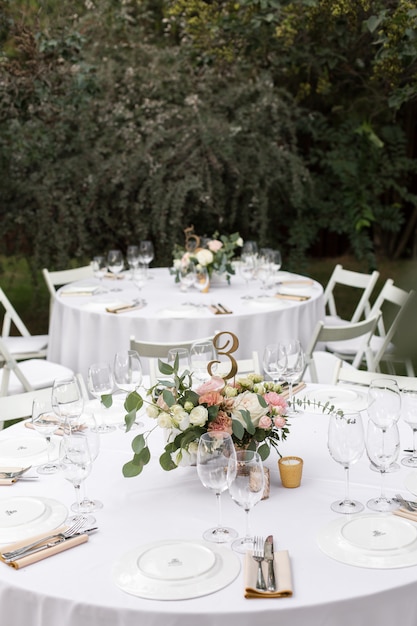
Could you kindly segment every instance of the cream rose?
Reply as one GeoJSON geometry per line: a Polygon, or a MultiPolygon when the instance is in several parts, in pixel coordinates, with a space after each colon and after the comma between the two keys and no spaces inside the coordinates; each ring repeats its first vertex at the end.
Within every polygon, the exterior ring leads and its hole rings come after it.
{"type": "Polygon", "coordinates": [[[242,410],[247,410],[250,414],[251,420],[255,427],[257,426],[261,417],[267,414],[269,410],[269,406],[264,407],[260,404],[258,396],[250,391],[246,391],[235,398],[233,403],[232,412],[233,417],[239,421],[245,426],[244,420],[240,412],[242,410]]]}
{"type": "Polygon", "coordinates": [[[201,249],[196,252],[195,256],[197,260],[201,265],[206,266],[212,263],[213,261],[213,255],[211,251],[206,249],[201,249]]]}
{"type": "Polygon", "coordinates": [[[208,411],[206,407],[201,405],[192,409],[189,415],[189,419],[191,424],[197,426],[203,426],[207,422],[208,416],[208,411]]]}
{"type": "Polygon", "coordinates": [[[173,425],[170,414],[162,411],[157,418],[158,425],[162,428],[172,428],[173,425]]]}
{"type": "Polygon", "coordinates": [[[152,404],[150,405],[148,405],[146,409],[146,412],[149,417],[154,419],[158,417],[160,413],[160,411],[158,407],[152,404]]]}

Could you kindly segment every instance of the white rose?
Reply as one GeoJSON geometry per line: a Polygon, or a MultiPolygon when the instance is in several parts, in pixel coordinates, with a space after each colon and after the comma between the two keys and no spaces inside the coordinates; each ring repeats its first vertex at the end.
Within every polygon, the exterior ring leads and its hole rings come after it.
{"type": "Polygon", "coordinates": [[[199,263],[204,266],[206,266],[213,262],[213,255],[211,251],[206,249],[200,249],[195,255],[197,259],[198,263],[199,263]]]}
{"type": "Polygon", "coordinates": [[[240,247],[244,246],[243,245],[243,239],[240,237],[239,237],[236,242],[236,245],[240,247]]]}
{"type": "Polygon", "coordinates": [[[171,417],[168,413],[163,411],[159,414],[157,419],[158,425],[162,428],[171,428],[173,425],[171,418],[171,417]]]}
{"type": "Polygon", "coordinates": [[[171,453],[171,458],[175,465],[180,466],[187,466],[191,465],[192,461],[192,458],[188,451],[182,448],[179,449],[171,453]]]}
{"type": "Polygon", "coordinates": [[[149,417],[154,419],[158,417],[160,412],[159,408],[156,406],[152,404],[150,405],[148,405],[146,409],[146,412],[149,417]]]}
{"type": "Polygon", "coordinates": [[[174,270],[180,270],[181,266],[181,259],[174,259],[173,264],[173,266],[174,270]]]}
{"type": "Polygon", "coordinates": [[[190,419],[189,414],[185,411],[181,412],[175,416],[175,421],[181,431],[185,431],[190,425],[190,419]]]}
{"type": "Polygon", "coordinates": [[[234,402],[232,410],[233,419],[234,418],[241,422],[244,427],[246,425],[240,412],[242,410],[247,410],[250,414],[251,420],[255,427],[257,426],[261,417],[267,414],[270,406],[262,407],[260,403],[257,395],[249,391],[245,391],[245,392],[237,396],[234,402]]]}
{"type": "Polygon", "coordinates": [[[193,425],[199,426],[203,426],[206,422],[208,418],[208,411],[206,407],[200,405],[194,408],[189,414],[190,422],[193,425]]]}

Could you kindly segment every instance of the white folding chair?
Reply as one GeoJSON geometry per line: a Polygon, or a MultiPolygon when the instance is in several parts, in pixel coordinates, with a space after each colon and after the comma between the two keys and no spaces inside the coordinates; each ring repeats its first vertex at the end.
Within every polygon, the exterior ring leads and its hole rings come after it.
{"type": "Polygon", "coordinates": [[[357,369],[365,356],[369,370],[374,370],[373,355],[369,345],[373,334],[382,313],[378,312],[368,319],[358,322],[332,326],[326,326],[323,321],[318,322],[305,354],[306,362],[303,378],[315,383],[320,382],[332,382],[334,377],[334,371],[340,358],[329,354],[324,351],[316,350],[317,344],[322,343],[334,342],[334,345],[344,343],[348,340],[357,339],[358,343],[357,351],[353,358],[352,366],[357,369]],[[331,368],[329,370],[329,360],[331,364],[331,368]]]}
{"type": "Polygon", "coordinates": [[[93,277],[93,270],[91,265],[63,270],[54,271],[50,271],[45,267],[42,272],[45,282],[51,297],[50,302],[50,315],[52,312],[53,305],[56,295],[57,288],[75,281],[87,279],[93,277]]]}
{"type": "Polygon", "coordinates": [[[0,355],[4,361],[4,366],[0,371],[0,396],[14,395],[29,391],[51,387],[55,378],[66,376],[73,375],[73,371],[62,365],[41,359],[29,359],[18,363],[9,352],[2,339],[0,339],[0,355]]]}
{"type": "Polygon", "coordinates": [[[325,319],[325,325],[338,324],[342,324],[347,321],[354,322],[358,322],[364,317],[369,316],[371,308],[370,301],[370,297],[379,277],[379,271],[374,271],[370,274],[344,269],[341,264],[337,264],[334,269],[325,289],[324,294],[324,301],[327,313],[325,319]],[[338,315],[336,304],[335,291],[339,285],[351,288],[349,291],[356,297],[361,291],[362,293],[350,320],[344,320],[338,315]]]}
{"type": "MultiPolygon", "coordinates": [[[[45,358],[48,341],[48,335],[31,335],[31,334],[6,295],[4,291],[0,288],[0,302],[4,310],[4,313],[1,336],[5,345],[12,356],[18,361],[30,358],[45,358]],[[18,331],[19,335],[13,336],[9,335],[13,327],[18,331]]],[[[2,360],[0,355],[0,361],[2,360]]]]}
{"type": "MultiPolygon", "coordinates": [[[[380,371],[380,364],[385,363],[389,373],[396,374],[394,363],[403,365],[408,376],[414,377],[415,373],[412,361],[410,357],[399,352],[393,342],[394,337],[400,328],[402,322],[415,295],[413,290],[408,292],[395,286],[392,279],[387,279],[371,310],[370,318],[380,311],[384,314],[379,317],[377,329],[370,342],[370,350],[372,354],[373,368],[368,366],[368,370],[380,371]],[[393,308],[396,312],[395,316],[391,315],[393,308]]],[[[326,342],[326,349],[343,360],[351,362],[355,359],[358,351],[358,339],[352,339],[341,344],[332,343],[332,339],[326,342]]]]}
{"type": "Polygon", "coordinates": [[[44,400],[48,400],[51,395],[51,388],[43,388],[45,389],[36,390],[17,394],[9,396],[0,396],[0,414],[1,418],[0,423],[0,430],[2,429],[7,421],[26,418],[30,417],[32,413],[32,404],[35,399],[44,400]]]}
{"type": "Polygon", "coordinates": [[[346,365],[343,361],[339,360],[339,364],[335,372],[334,384],[349,384],[367,386],[374,380],[381,379],[396,380],[401,391],[402,390],[408,390],[417,391],[417,378],[413,377],[398,375],[386,374],[378,372],[371,372],[350,367],[346,367],[346,365]]]}

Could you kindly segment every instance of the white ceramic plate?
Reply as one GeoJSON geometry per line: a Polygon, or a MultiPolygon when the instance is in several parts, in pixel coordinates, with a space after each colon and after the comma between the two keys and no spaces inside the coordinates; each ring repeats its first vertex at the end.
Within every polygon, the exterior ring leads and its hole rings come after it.
{"type": "Polygon", "coordinates": [[[230,549],[219,545],[198,541],[168,540],[156,542],[135,548],[117,560],[113,568],[113,578],[116,585],[127,593],[144,598],[160,600],[171,600],[188,599],[210,594],[227,586],[237,577],[240,571],[240,560],[230,549]]]}
{"type": "Polygon", "coordinates": [[[321,550],[330,557],[350,565],[378,569],[388,569],[412,566],[417,564],[417,527],[413,522],[391,514],[363,514],[348,519],[344,517],[333,521],[320,531],[317,537],[317,542],[321,550]]]}
{"type": "Polygon", "coordinates": [[[25,539],[38,534],[50,531],[60,526],[65,520],[68,514],[67,506],[53,499],[37,497],[9,496],[10,497],[0,499],[0,533],[1,543],[5,544],[25,539]]]}
{"type": "Polygon", "coordinates": [[[332,386],[311,391],[306,394],[305,398],[310,401],[309,411],[313,412],[322,413],[322,407],[327,403],[334,405],[336,410],[340,409],[345,412],[354,411],[361,411],[367,408],[367,393],[359,389],[332,386]],[[314,406],[314,402],[320,402],[321,406],[314,406]]]}
{"type": "Polygon", "coordinates": [[[417,471],[413,470],[405,477],[404,484],[407,489],[414,495],[417,496],[417,471]]]}
{"type": "MultiPolygon", "coordinates": [[[[41,436],[35,437],[16,437],[5,439],[0,442],[0,465],[18,465],[22,466],[35,465],[39,465],[48,462],[47,446],[46,439],[41,436]]],[[[51,440],[51,460],[58,458],[59,439],[54,437],[51,440]]]]}

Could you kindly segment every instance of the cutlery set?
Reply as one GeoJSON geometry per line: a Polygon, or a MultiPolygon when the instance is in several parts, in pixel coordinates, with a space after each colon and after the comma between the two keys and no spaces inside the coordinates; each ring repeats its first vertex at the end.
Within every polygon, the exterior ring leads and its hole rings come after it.
{"type": "Polygon", "coordinates": [[[259,536],[255,537],[253,553],[253,559],[258,565],[256,585],[256,589],[272,592],[276,590],[276,586],[274,568],[274,551],[273,536],[269,535],[265,541],[259,536]],[[266,561],[268,567],[267,572],[267,581],[265,581],[262,569],[262,561],[266,561]]]}
{"type": "Polygon", "coordinates": [[[216,304],[209,305],[209,309],[215,314],[217,315],[226,314],[232,314],[232,311],[220,303],[216,304]]]}

